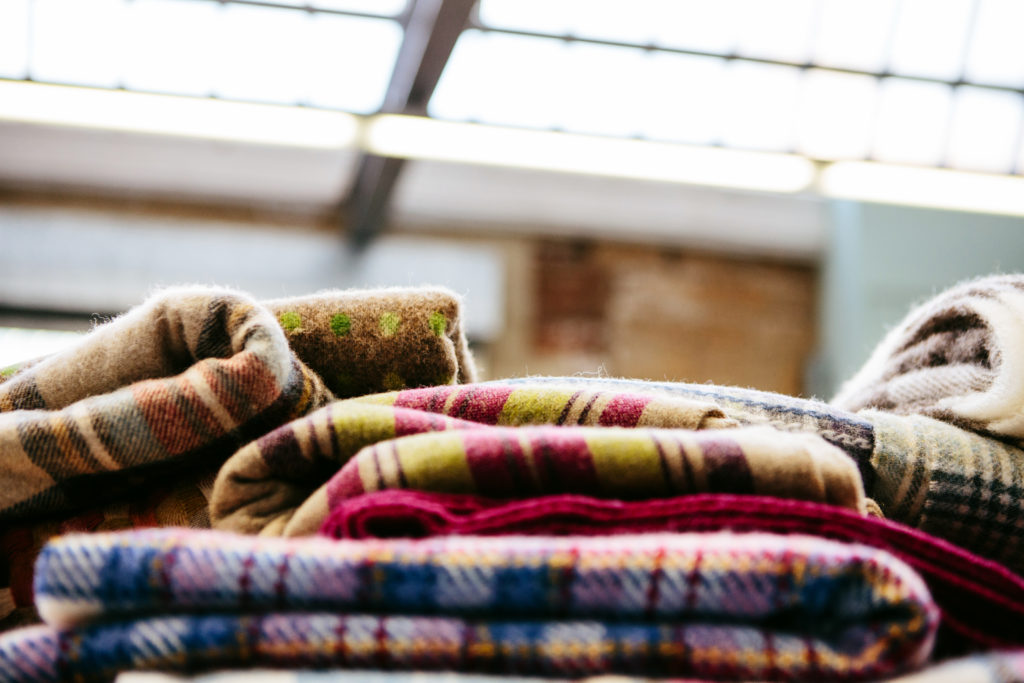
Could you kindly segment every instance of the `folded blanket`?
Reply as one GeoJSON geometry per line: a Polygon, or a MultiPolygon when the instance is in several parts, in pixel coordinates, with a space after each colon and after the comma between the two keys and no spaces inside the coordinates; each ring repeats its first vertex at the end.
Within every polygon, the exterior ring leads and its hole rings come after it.
{"type": "Polygon", "coordinates": [[[0,635],[0,665],[12,680],[107,679],[119,668],[190,668],[223,665],[353,666],[462,670],[555,675],[586,675],[612,672],[773,679],[803,677],[844,680],[886,675],[920,666],[929,655],[939,615],[920,577],[888,552],[799,535],[741,534],[656,534],[594,538],[503,537],[481,538],[446,537],[416,541],[335,541],[320,538],[280,539],[169,529],[126,533],[65,536],[47,545],[37,567],[36,600],[47,623],[72,629],[32,628],[0,635]]]}
{"type": "Polygon", "coordinates": [[[743,425],[766,425],[782,431],[814,433],[845,452],[858,464],[866,487],[871,488],[873,471],[869,463],[874,444],[872,425],[855,414],[819,401],[797,398],[775,393],[727,386],[600,377],[554,377],[532,376],[505,380],[500,383],[515,386],[522,383],[544,386],[554,386],[583,391],[626,391],[657,395],[668,395],[702,401],[718,406],[727,416],[743,425]]]}
{"type": "Polygon", "coordinates": [[[951,541],[981,555],[1004,563],[1015,572],[1024,574],[1024,450],[925,416],[899,416],[880,411],[864,410],[860,416],[874,424],[876,433],[876,450],[872,457],[877,483],[870,493],[886,516],[951,541]]]}
{"type": "MultiPolygon", "coordinates": [[[[24,582],[41,542],[52,533],[71,529],[118,528],[137,519],[206,526],[208,485],[199,484],[243,444],[334,399],[335,393],[374,392],[409,384],[450,382],[474,376],[458,317],[458,300],[444,290],[399,290],[328,292],[302,298],[259,303],[239,292],[224,289],[184,288],[163,291],[123,316],[97,328],[68,350],[30,363],[0,385],[0,520],[13,522],[0,532],[0,545],[7,550],[0,563],[0,584],[24,582]],[[173,495],[152,497],[158,488],[173,495]]],[[[0,620],[31,601],[17,585],[0,587],[0,620]]]]}
{"type": "Polygon", "coordinates": [[[863,368],[844,385],[832,403],[848,410],[874,408],[900,414],[919,414],[950,422],[967,429],[1001,437],[1018,444],[1024,442],[1024,275],[1016,274],[982,278],[953,287],[913,310],[881,342],[863,368]]]}
{"type": "Polygon", "coordinates": [[[329,481],[325,489],[329,508],[341,500],[375,490],[407,488],[450,493],[475,493],[495,497],[523,497],[551,493],[578,493],[614,498],[637,499],[701,492],[748,493],[825,502],[866,513],[866,502],[856,465],[841,451],[814,435],[785,433],[766,427],[747,427],[724,430],[692,430],[571,427],[486,428],[427,433],[395,439],[364,448],[329,481]]]}
{"type": "MultiPolygon", "coordinates": [[[[1016,572],[1024,574],[1024,450],[1003,439],[994,439],[927,416],[894,414],[878,410],[863,410],[856,415],[824,404],[774,394],[727,387],[598,378],[576,380],[575,386],[588,389],[613,388],[648,391],[683,396],[698,396],[720,405],[727,416],[745,424],[767,422],[780,429],[815,432],[857,459],[867,497],[878,504],[885,516],[958,544],[975,553],[1002,562],[1016,572]]],[[[532,378],[530,384],[565,384],[566,378],[532,378]]],[[[519,380],[510,380],[505,383],[515,385],[519,380]]]]}
{"type": "MultiPolygon", "coordinates": [[[[327,671],[290,671],[250,670],[228,671],[190,677],[185,677],[168,674],[131,672],[119,675],[115,683],[183,683],[188,680],[197,683],[344,683],[349,681],[365,683],[555,683],[554,679],[527,678],[449,673],[393,673],[365,670],[345,670],[335,669],[327,671]]],[[[891,683],[1024,683],[1024,650],[988,653],[940,663],[914,673],[891,679],[891,683]]],[[[590,683],[655,683],[653,678],[601,677],[584,680],[590,683]]]]}
{"type": "Polygon", "coordinates": [[[320,532],[334,538],[421,537],[452,534],[465,535],[529,534],[534,535],[601,535],[646,532],[703,532],[727,529],[736,532],[757,532],[809,534],[838,541],[859,543],[888,551],[912,567],[925,581],[942,613],[937,653],[956,654],[975,650],[1024,646],[1024,579],[998,564],[982,558],[948,542],[895,522],[868,517],[834,506],[759,496],[697,495],[629,502],[571,495],[559,495],[508,501],[473,496],[395,490],[379,492],[341,501],[326,520],[320,532]]]}
{"type": "Polygon", "coordinates": [[[281,428],[246,446],[226,462],[217,480],[210,508],[215,527],[239,532],[294,535],[315,533],[327,512],[326,481],[364,447],[404,436],[434,431],[478,429],[483,425],[566,424],[700,428],[734,426],[716,406],[703,401],[620,392],[584,392],[550,387],[467,385],[459,387],[438,387],[381,394],[335,403],[281,428]]]}

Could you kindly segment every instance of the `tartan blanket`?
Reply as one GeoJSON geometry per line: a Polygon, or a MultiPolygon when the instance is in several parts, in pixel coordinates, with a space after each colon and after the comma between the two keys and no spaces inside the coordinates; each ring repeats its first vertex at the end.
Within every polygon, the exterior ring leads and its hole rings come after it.
{"type": "Polygon", "coordinates": [[[923,578],[942,614],[935,655],[944,656],[985,649],[1024,647],[1024,579],[1002,566],[926,533],[892,521],[861,515],[835,506],[767,497],[708,494],[638,501],[619,501],[572,495],[554,495],[522,500],[499,500],[470,495],[439,494],[417,491],[389,490],[341,501],[324,523],[320,533],[333,538],[418,538],[440,535],[606,535],[651,532],[708,532],[728,529],[732,531],[814,535],[840,542],[853,542],[885,550],[905,562],[923,578]]]}
{"type": "Polygon", "coordinates": [[[720,409],[703,401],[645,394],[542,387],[473,384],[399,393],[335,403],[280,428],[245,447],[225,463],[215,483],[210,507],[214,528],[250,533],[294,535],[314,534],[337,501],[369,491],[390,488],[413,488],[454,493],[474,492],[497,497],[516,497],[570,491],[609,497],[639,498],[705,491],[756,493],[828,502],[865,512],[867,507],[858,470],[845,453],[814,435],[785,433],[766,427],[733,428],[720,409]]]}
{"type": "Polygon", "coordinates": [[[46,546],[37,566],[36,600],[48,624],[0,635],[0,670],[11,680],[106,680],[121,668],[192,669],[232,665],[360,666],[575,676],[617,672],[726,678],[858,680],[909,671],[927,661],[938,623],[938,611],[919,575],[886,551],[799,535],[745,534],[654,534],[600,538],[495,537],[445,537],[415,541],[337,541],[320,538],[280,539],[197,531],[163,529],[61,537],[46,546]]]}
{"type": "Polygon", "coordinates": [[[459,320],[457,298],[443,290],[392,290],[332,292],[260,303],[234,290],[195,287],[164,290],[124,315],[93,330],[70,349],[16,368],[0,386],[0,549],[0,620],[12,616],[7,625],[32,618],[28,581],[35,555],[47,537],[60,532],[158,524],[210,525],[206,508],[214,473],[226,457],[251,440],[346,393],[378,391],[398,386],[474,377],[459,320]]]}
{"type": "Polygon", "coordinates": [[[944,292],[911,311],[881,342],[863,368],[844,385],[831,403],[849,410],[872,408],[894,413],[926,415],[974,431],[999,437],[1017,445],[1024,444],[1024,275],[1015,274],[986,277],[963,283],[944,292]]]}
{"type": "Polygon", "coordinates": [[[869,408],[854,414],[819,402],[731,387],[603,378],[533,378],[505,381],[512,386],[518,383],[566,385],[592,389],[617,389],[702,398],[719,405],[727,416],[743,424],[769,424],[781,430],[816,433],[857,460],[868,499],[877,503],[885,516],[960,545],[977,554],[1003,563],[1016,572],[1024,575],[1024,451],[1016,445],[922,415],[899,415],[869,408]]]}
{"type": "MultiPolygon", "coordinates": [[[[128,672],[118,676],[116,683],[209,683],[346,683],[350,682],[379,683],[556,683],[556,679],[445,673],[398,673],[364,670],[346,670],[335,669],[326,671],[291,670],[287,671],[257,670],[228,671],[188,677],[169,674],[128,672]]],[[[992,652],[948,661],[930,666],[920,671],[891,679],[889,683],[1021,683],[1024,679],[1024,650],[992,652]]],[[[590,683],[656,683],[652,678],[606,677],[581,679],[590,683]]],[[[557,679],[557,683],[567,683],[567,679],[557,679]]]]}
{"type": "Polygon", "coordinates": [[[845,452],[858,464],[866,487],[871,488],[873,472],[870,461],[874,445],[874,436],[871,424],[854,413],[816,400],[804,399],[771,392],[722,385],[656,381],[605,377],[563,377],[531,376],[495,381],[513,386],[524,384],[561,387],[569,390],[637,392],[662,396],[666,395],[707,402],[719,407],[727,417],[735,420],[742,425],[766,425],[782,431],[814,433],[845,452]]]}

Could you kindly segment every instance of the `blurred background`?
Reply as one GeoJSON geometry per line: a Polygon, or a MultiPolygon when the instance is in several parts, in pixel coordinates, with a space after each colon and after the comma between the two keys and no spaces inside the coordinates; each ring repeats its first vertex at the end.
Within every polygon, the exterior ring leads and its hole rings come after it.
{"type": "Polygon", "coordinates": [[[188,282],[230,285],[267,298],[333,287],[445,284],[466,296],[468,331],[485,377],[585,373],[738,385],[827,399],[914,302],[971,275],[1024,270],[1024,4],[1013,0],[323,0],[0,0],[0,366],[47,352],[142,300],[156,286],[188,282]]]}

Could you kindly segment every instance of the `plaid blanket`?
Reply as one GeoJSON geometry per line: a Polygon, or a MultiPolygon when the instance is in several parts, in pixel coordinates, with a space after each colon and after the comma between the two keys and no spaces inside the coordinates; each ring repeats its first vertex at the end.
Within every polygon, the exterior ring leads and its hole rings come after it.
{"type": "Polygon", "coordinates": [[[363,448],[411,435],[437,431],[478,429],[484,425],[575,424],[612,426],[725,427],[735,425],[716,406],[700,401],[617,392],[584,392],[543,387],[507,387],[470,384],[458,387],[437,387],[374,395],[338,402],[284,426],[246,446],[224,464],[213,491],[210,513],[216,527],[240,532],[295,535],[315,533],[327,512],[326,481],[363,448]]]}
{"type": "MultiPolygon", "coordinates": [[[[788,431],[809,431],[842,448],[858,462],[867,497],[878,504],[885,516],[958,544],[975,553],[1002,562],[1016,572],[1024,574],[1024,451],[1011,443],[921,415],[898,415],[886,411],[866,409],[855,415],[825,404],[768,393],[720,386],[585,378],[574,380],[576,387],[593,389],[606,388],[700,397],[718,404],[726,415],[743,424],[769,424],[788,431]]],[[[511,386],[523,380],[535,384],[564,385],[570,378],[533,378],[507,381],[511,386]]]]}
{"type": "Polygon", "coordinates": [[[503,380],[499,383],[515,386],[522,383],[533,385],[554,386],[583,391],[625,391],[698,400],[718,406],[726,416],[744,425],[765,425],[783,431],[815,434],[844,451],[858,464],[866,487],[870,489],[873,484],[870,460],[874,445],[874,434],[870,423],[853,413],[819,401],[798,398],[775,393],[721,385],[655,381],[602,377],[554,377],[533,376],[503,380]]]}
{"type": "Polygon", "coordinates": [[[865,366],[842,387],[832,404],[851,410],[873,408],[893,413],[927,415],[979,433],[994,435],[1019,445],[1024,444],[1024,337],[1024,275],[1016,274],[982,278],[953,287],[913,310],[880,343],[865,366]]]}
{"type": "Polygon", "coordinates": [[[745,534],[656,534],[602,538],[448,537],[418,541],[334,541],[320,538],[280,539],[180,530],[153,530],[128,533],[67,536],[50,543],[39,558],[36,600],[48,624],[72,628],[29,628],[0,636],[0,665],[10,680],[107,679],[120,668],[193,668],[225,665],[352,666],[461,670],[553,675],[586,675],[613,672],[738,678],[851,680],[888,675],[919,666],[927,659],[938,623],[938,612],[919,576],[892,555],[874,548],[797,535],[745,534]]]}
{"type": "MultiPolygon", "coordinates": [[[[186,678],[170,674],[129,672],[118,676],[115,683],[183,683],[188,680],[197,683],[345,683],[349,682],[378,683],[557,683],[554,679],[527,678],[449,673],[393,673],[365,670],[354,671],[334,669],[327,671],[287,671],[253,670],[231,671],[186,678]]],[[[914,673],[891,679],[890,683],[1021,683],[1024,679],[1024,651],[995,652],[943,662],[914,673]]],[[[657,683],[651,678],[600,677],[582,680],[591,683],[657,683]]]]}
{"type": "Polygon", "coordinates": [[[163,291],[125,315],[95,329],[69,350],[27,364],[0,385],[0,546],[4,551],[0,571],[0,620],[23,608],[6,625],[33,618],[27,578],[41,543],[53,533],[154,524],[210,525],[206,507],[214,472],[228,455],[253,439],[348,392],[372,392],[404,385],[474,377],[459,323],[457,298],[442,290],[399,290],[327,292],[307,297],[259,303],[244,294],[227,289],[183,288],[163,291]]]}
{"type": "Polygon", "coordinates": [[[556,492],[573,492],[610,497],[641,498],[702,491],[757,493],[834,503],[863,512],[868,509],[857,468],[843,452],[814,435],[786,433],[765,427],[690,430],[666,428],[732,425],[716,407],[691,400],[638,394],[544,388],[466,385],[460,388],[416,391],[337,403],[283,427],[245,447],[225,464],[216,482],[210,507],[214,528],[251,533],[298,535],[315,533],[336,501],[369,491],[390,488],[412,488],[445,492],[474,492],[497,497],[517,497],[556,492]],[[481,420],[477,422],[424,411],[421,407],[481,420]],[[624,429],[647,424],[667,427],[624,429]],[[533,421],[563,426],[530,426],[533,421]],[[567,422],[606,426],[565,426],[567,422]],[[524,425],[505,428],[494,423],[524,425]]]}
{"type": "Polygon", "coordinates": [[[769,497],[710,494],[638,501],[619,501],[572,495],[554,495],[521,500],[499,500],[469,495],[440,494],[416,491],[389,490],[341,501],[324,523],[321,533],[334,538],[424,537],[438,535],[605,535],[647,532],[706,532],[722,530],[814,535],[838,541],[858,543],[886,550],[905,562],[923,578],[942,613],[936,654],[942,656],[993,648],[1024,647],[1024,579],[1000,565],[933,536],[891,521],[865,516],[835,506],[769,497]]]}

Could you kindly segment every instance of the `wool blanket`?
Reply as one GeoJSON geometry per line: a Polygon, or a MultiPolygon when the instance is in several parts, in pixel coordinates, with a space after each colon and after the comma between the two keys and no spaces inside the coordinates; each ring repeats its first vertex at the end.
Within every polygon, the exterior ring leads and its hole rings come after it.
{"type": "Polygon", "coordinates": [[[1024,578],[1000,565],[933,536],[895,522],[864,516],[835,506],[759,496],[697,495],[639,501],[619,501],[572,495],[554,495],[522,500],[500,500],[474,496],[394,490],[379,492],[341,501],[324,523],[320,533],[333,538],[388,538],[445,535],[606,535],[648,532],[702,532],[719,531],[809,534],[844,542],[854,542],[885,550],[907,563],[924,579],[942,614],[936,654],[945,655],[993,648],[1024,647],[1024,578]]]}
{"type": "MultiPolygon", "coordinates": [[[[554,678],[530,678],[449,673],[395,673],[365,670],[334,670],[325,671],[294,670],[290,671],[257,670],[227,671],[190,677],[184,677],[171,674],[130,672],[119,675],[115,683],[183,683],[188,680],[197,683],[401,683],[556,683],[554,678]]],[[[930,666],[920,671],[891,679],[889,683],[1024,683],[1024,650],[992,652],[944,662],[930,666]]],[[[598,677],[581,680],[590,683],[657,683],[653,678],[598,677]]],[[[566,683],[564,679],[557,683],[566,683]]]]}
{"type": "Polygon", "coordinates": [[[498,383],[515,386],[522,383],[580,391],[621,391],[658,395],[667,395],[707,402],[717,406],[730,418],[744,425],[766,425],[782,431],[814,433],[845,452],[859,465],[866,486],[871,487],[873,472],[869,463],[874,444],[872,425],[853,413],[820,401],[793,397],[776,393],[729,386],[602,377],[557,377],[531,376],[502,380],[498,383]]]}
{"type": "Polygon", "coordinates": [[[42,541],[56,532],[153,524],[210,525],[206,510],[213,474],[227,456],[258,436],[348,393],[367,393],[400,386],[473,379],[474,372],[461,329],[457,297],[443,290],[390,290],[333,292],[261,303],[240,292],[225,289],[183,288],[162,291],[125,315],[96,328],[68,350],[31,362],[0,384],[0,545],[4,550],[2,576],[0,591],[0,619],[32,603],[23,586],[42,541]]]}
{"type": "Polygon", "coordinates": [[[864,512],[867,508],[857,467],[843,452],[814,435],[782,433],[767,427],[736,429],[716,406],[690,399],[621,392],[566,390],[555,387],[469,385],[404,392],[337,403],[282,427],[242,449],[224,465],[215,484],[210,508],[214,527],[237,532],[292,535],[314,534],[337,500],[384,488],[411,488],[512,497],[557,492],[572,492],[614,497],[641,498],[686,492],[715,491],[787,496],[839,504],[864,512]]]}
{"type": "Polygon", "coordinates": [[[567,381],[578,388],[632,390],[691,397],[699,396],[720,406],[726,415],[744,424],[767,422],[780,429],[812,432],[839,446],[858,461],[867,497],[878,504],[884,516],[963,546],[974,553],[1003,563],[1016,572],[1024,575],[1024,450],[1003,439],[997,439],[922,415],[898,415],[882,410],[863,410],[856,415],[818,402],[728,387],[600,378],[534,378],[507,381],[508,385],[527,380],[532,384],[566,385],[567,381]]]}
{"type": "Polygon", "coordinates": [[[457,387],[444,386],[371,395],[333,404],[282,427],[247,445],[225,463],[215,484],[210,507],[215,527],[239,532],[294,535],[315,533],[327,512],[326,481],[363,448],[402,437],[436,431],[477,429],[484,425],[520,425],[529,424],[680,427],[685,428],[727,428],[735,425],[718,407],[703,401],[620,392],[586,392],[529,386],[511,387],[470,384],[457,387]]]}
{"type": "Polygon", "coordinates": [[[64,536],[50,543],[38,560],[36,602],[49,625],[0,635],[0,668],[11,680],[108,679],[118,668],[196,668],[233,665],[360,666],[575,676],[617,672],[728,678],[859,680],[911,670],[927,661],[938,623],[938,611],[919,575],[886,551],[801,535],[745,534],[645,534],[601,538],[497,537],[445,537],[412,541],[337,541],[320,538],[283,539],[166,529],[124,533],[64,536]]]}
{"type": "Polygon", "coordinates": [[[849,410],[872,408],[900,414],[926,415],[971,430],[1000,437],[1020,446],[1024,443],[1024,275],[1016,274],[981,278],[953,287],[914,309],[878,345],[863,368],[844,385],[832,403],[849,410]]]}

